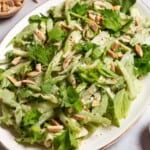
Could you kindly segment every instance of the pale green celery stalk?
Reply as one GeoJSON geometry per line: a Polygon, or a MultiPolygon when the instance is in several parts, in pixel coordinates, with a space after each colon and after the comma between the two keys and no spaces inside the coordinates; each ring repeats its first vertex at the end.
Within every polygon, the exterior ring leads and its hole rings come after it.
{"type": "Polygon", "coordinates": [[[107,126],[111,124],[110,120],[106,118],[101,116],[100,114],[96,114],[96,115],[89,112],[83,111],[80,113],[83,117],[84,116],[85,119],[83,120],[83,124],[87,124],[94,123],[95,124],[107,126]]]}
{"type": "Polygon", "coordinates": [[[53,77],[52,79],[52,83],[55,84],[58,82],[62,81],[63,80],[68,76],[66,75],[59,75],[61,76],[53,77]]]}
{"type": "Polygon", "coordinates": [[[15,50],[12,51],[13,54],[19,56],[24,57],[28,57],[28,52],[20,50],[15,49],[15,50]]]}
{"type": "Polygon", "coordinates": [[[15,93],[12,92],[6,89],[0,89],[0,101],[1,99],[3,103],[13,108],[15,108],[19,105],[16,101],[15,93]]]}
{"type": "Polygon", "coordinates": [[[132,52],[131,51],[133,50],[131,48],[122,43],[123,42],[118,41],[119,45],[126,51],[132,52]]]}
{"type": "Polygon", "coordinates": [[[94,114],[98,114],[102,116],[102,115],[106,113],[108,105],[108,100],[109,98],[107,94],[103,94],[105,95],[102,95],[100,102],[100,105],[97,106],[93,108],[92,113],[94,114]]]}
{"type": "Polygon", "coordinates": [[[69,83],[74,87],[76,87],[76,79],[74,74],[70,74],[67,78],[69,83]]]}
{"type": "Polygon", "coordinates": [[[97,66],[100,62],[100,60],[95,60],[92,64],[88,65],[81,66],[81,70],[82,68],[85,69],[93,69],[97,67],[97,66]]]}
{"type": "Polygon", "coordinates": [[[124,90],[126,89],[123,89],[117,93],[113,101],[114,105],[114,110],[115,116],[119,119],[125,118],[127,115],[128,110],[130,106],[131,101],[129,100],[128,95],[128,93],[124,90]]]}
{"type": "Polygon", "coordinates": [[[71,51],[75,43],[78,43],[82,38],[81,32],[79,31],[74,31],[72,32],[71,32],[66,41],[64,47],[64,52],[68,54],[68,51],[71,51]]]}
{"type": "Polygon", "coordinates": [[[23,115],[23,111],[22,111],[21,107],[17,107],[14,114],[15,118],[15,122],[17,127],[19,127],[22,120],[23,115]]]}
{"type": "Polygon", "coordinates": [[[51,75],[53,68],[55,68],[59,63],[62,57],[63,53],[63,51],[61,51],[57,53],[49,64],[44,77],[44,82],[45,82],[51,79],[51,75]]]}
{"type": "Polygon", "coordinates": [[[106,77],[113,78],[118,78],[118,75],[112,71],[108,68],[105,67],[105,65],[104,67],[102,63],[98,63],[97,66],[97,68],[100,74],[106,77]]]}
{"type": "Polygon", "coordinates": [[[41,125],[47,121],[47,120],[51,120],[50,119],[54,114],[53,110],[52,109],[48,111],[43,113],[40,117],[38,122],[37,125],[41,125]]]}
{"type": "MultiPolygon", "coordinates": [[[[70,71],[71,75],[72,74],[77,70],[80,65],[79,60],[81,57],[82,56],[78,56],[78,57],[75,58],[77,59],[73,59],[75,60],[71,63],[70,64],[69,66],[64,69],[64,70],[59,73],[64,74],[70,71]]],[[[72,53],[71,55],[73,55],[72,53]]]]}
{"type": "Polygon", "coordinates": [[[47,33],[53,28],[53,20],[52,19],[48,19],[46,23],[46,27],[47,33]]]}
{"type": "Polygon", "coordinates": [[[87,87],[87,83],[86,82],[82,82],[84,83],[79,84],[76,89],[77,92],[79,93],[87,87]]]}
{"type": "Polygon", "coordinates": [[[6,77],[14,74],[19,72],[22,67],[28,67],[30,65],[30,61],[22,63],[21,63],[6,70],[5,72],[0,75],[0,80],[1,80],[6,77]]]}
{"type": "Polygon", "coordinates": [[[48,94],[50,95],[41,95],[41,97],[45,100],[47,100],[55,104],[59,103],[58,102],[58,99],[52,94],[48,94]]]}
{"type": "Polygon", "coordinates": [[[99,86],[101,87],[105,90],[109,97],[112,99],[113,99],[115,95],[111,90],[109,85],[109,87],[107,86],[99,86]]]}
{"type": "Polygon", "coordinates": [[[10,63],[10,61],[6,59],[2,59],[4,60],[0,60],[0,65],[4,65],[10,63]]]}
{"type": "Polygon", "coordinates": [[[49,101],[43,101],[36,103],[34,101],[30,103],[31,108],[36,109],[42,114],[46,113],[47,112],[51,111],[52,114],[55,107],[55,105],[51,105],[53,104],[49,101]]]}
{"type": "Polygon", "coordinates": [[[133,78],[130,77],[130,75],[124,66],[121,62],[117,61],[117,64],[123,75],[127,84],[128,89],[130,98],[133,99],[135,99],[137,95],[138,94],[136,89],[137,87],[135,84],[135,80],[134,82],[133,78]]]}
{"type": "Polygon", "coordinates": [[[70,25],[71,19],[70,12],[69,11],[70,7],[69,9],[70,5],[70,0],[66,0],[65,5],[65,13],[67,24],[70,25]]]}
{"type": "Polygon", "coordinates": [[[59,117],[61,121],[62,121],[65,126],[71,128],[71,130],[75,131],[77,135],[78,133],[79,135],[80,129],[80,124],[74,119],[70,118],[66,116],[62,113],[60,113],[59,117]]]}
{"type": "Polygon", "coordinates": [[[10,107],[5,106],[7,105],[1,104],[1,108],[2,116],[0,116],[0,124],[3,123],[6,125],[10,126],[11,124],[13,126],[14,125],[14,121],[12,116],[13,116],[12,112],[12,108],[11,110],[10,107]]]}
{"type": "Polygon", "coordinates": [[[47,29],[46,24],[46,22],[45,21],[41,21],[39,25],[41,31],[45,34],[47,29]]]}
{"type": "Polygon", "coordinates": [[[15,120],[17,127],[19,127],[21,123],[23,117],[25,113],[31,109],[30,106],[24,105],[25,104],[21,104],[17,106],[14,112],[15,120]]]}
{"type": "Polygon", "coordinates": [[[28,87],[28,88],[36,92],[40,92],[41,90],[41,88],[36,85],[32,85],[30,84],[26,86],[28,87]]]}
{"type": "Polygon", "coordinates": [[[44,95],[40,93],[35,94],[31,95],[36,98],[38,98],[40,96],[45,100],[46,100],[54,104],[58,104],[58,100],[57,97],[56,97],[52,94],[44,95]]]}
{"type": "Polygon", "coordinates": [[[82,19],[86,22],[87,22],[87,23],[91,21],[90,19],[80,15],[70,11],[70,14],[75,17],[82,19]]]}

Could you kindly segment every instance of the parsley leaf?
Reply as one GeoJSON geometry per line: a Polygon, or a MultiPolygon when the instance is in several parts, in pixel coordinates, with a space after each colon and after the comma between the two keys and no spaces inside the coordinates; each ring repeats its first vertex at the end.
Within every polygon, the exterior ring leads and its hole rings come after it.
{"type": "Polygon", "coordinates": [[[29,54],[30,52],[29,56],[30,58],[39,62],[43,64],[48,64],[49,60],[49,57],[48,57],[50,53],[47,48],[45,48],[39,45],[33,45],[31,47],[30,45],[30,50],[29,54]]]}
{"type": "Polygon", "coordinates": [[[89,5],[85,4],[81,4],[77,3],[72,9],[72,13],[73,12],[79,15],[83,16],[87,14],[89,7],[89,5]]]}
{"type": "Polygon", "coordinates": [[[36,45],[31,45],[29,48],[30,52],[29,50],[29,56],[32,60],[37,61],[45,65],[49,64],[50,60],[52,59],[54,55],[57,50],[55,46],[51,45],[50,44],[44,47],[40,46],[42,45],[38,45],[34,44],[36,45]]]}
{"type": "Polygon", "coordinates": [[[38,122],[39,118],[41,115],[41,114],[38,110],[34,109],[31,110],[27,112],[26,113],[22,120],[22,123],[24,127],[28,127],[33,125],[38,122]]]}
{"type": "Polygon", "coordinates": [[[82,110],[83,106],[81,101],[79,97],[79,95],[73,87],[69,86],[69,87],[66,88],[68,89],[60,88],[60,90],[64,105],[66,108],[73,108],[76,112],[80,112],[82,110]]]}
{"type": "Polygon", "coordinates": [[[61,29],[62,28],[54,27],[48,34],[48,35],[50,39],[50,40],[55,41],[61,41],[65,39],[67,35],[67,32],[61,29]]]}
{"type": "Polygon", "coordinates": [[[141,75],[145,75],[150,72],[150,45],[142,45],[143,55],[143,57],[140,57],[136,55],[135,57],[134,55],[134,59],[135,65],[137,68],[138,73],[141,75]]]}
{"type": "Polygon", "coordinates": [[[124,19],[120,17],[122,16],[119,14],[119,12],[109,9],[103,9],[105,10],[101,10],[101,12],[103,16],[104,20],[102,24],[104,28],[112,30],[114,32],[120,31],[124,32],[125,30],[125,32],[129,29],[130,25],[133,21],[132,18],[127,19],[129,18],[124,19]]]}
{"type": "Polygon", "coordinates": [[[44,83],[43,83],[41,87],[42,92],[46,94],[50,93],[52,86],[51,82],[49,81],[44,83]]]}
{"type": "Polygon", "coordinates": [[[45,23],[48,19],[48,17],[43,15],[43,14],[39,15],[34,15],[29,18],[29,22],[32,23],[39,23],[44,21],[45,23]]]}
{"type": "Polygon", "coordinates": [[[75,45],[75,49],[77,52],[81,51],[85,51],[86,52],[90,50],[94,49],[98,47],[98,45],[96,45],[96,44],[89,41],[84,43],[79,43],[75,45]]]}
{"type": "Polygon", "coordinates": [[[119,13],[115,11],[109,9],[105,9],[101,11],[102,15],[103,15],[104,19],[103,23],[102,23],[105,28],[110,29],[115,32],[117,32],[122,27],[121,23],[121,19],[119,13]]]}

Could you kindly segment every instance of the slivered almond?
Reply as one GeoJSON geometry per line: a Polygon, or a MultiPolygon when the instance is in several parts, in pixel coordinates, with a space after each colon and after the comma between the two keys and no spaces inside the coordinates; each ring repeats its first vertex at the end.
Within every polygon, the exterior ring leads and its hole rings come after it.
{"type": "Polygon", "coordinates": [[[101,23],[103,21],[103,17],[99,15],[98,16],[97,14],[95,19],[96,23],[101,23]]]}
{"type": "Polygon", "coordinates": [[[77,114],[76,114],[72,117],[75,119],[81,121],[85,119],[84,116],[77,114]]]}
{"type": "Polygon", "coordinates": [[[72,59],[72,58],[69,54],[65,59],[63,63],[63,68],[67,68],[70,63],[72,59]]]}
{"type": "Polygon", "coordinates": [[[40,72],[34,71],[30,72],[26,75],[29,77],[31,77],[31,78],[36,76],[40,74],[38,73],[40,72]]]}
{"type": "Polygon", "coordinates": [[[41,64],[36,64],[36,71],[41,72],[42,67],[41,64]]]}
{"type": "Polygon", "coordinates": [[[22,82],[21,80],[22,84],[28,85],[29,84],[33,84],[33,85],[37,84],[33,81],[29,80],[22,80],[22,82]]]}
{"type": "Polygon", "coordinates": [[[89,27],[95,32],[97,32],[99,27],[96,22],[92,21],[89,22],[89,27]]]}
{"type": "Polygon", "coordinates": [[[110,68],[114,73],[116,69],[116,68],[114,63],[112,63],[110,64],[110,68]]]}
{"type": "Polygon", "coordinates": [[[15,58],[14,58],[11,63],[14,65],[18,65],[16,64],[20,63],[21,57],[20,56],[15,58]]]}
{"type": "Polygon", "coordinates": [[[18,81],[13,77],[9,76],[7,77],[13,84],[18,81]]]}
{"type": "Polygon", "coordinates": [[[107,79],[107,82],[110,84],[116,84],[117,80],[116,82],[116,79],[107,79]]]}
{"type": "Polygon", "coordinates": [[[110,50],[107,51],[107,52],[109,56],[111,56],[113,58],[118,58],[118,56],[114,51],[110,50]]]}
{"type": "Polygon", "coordinates": [[[76,24],[74,25],[75,29],[76,29],[80,31],[83,31],[82,27],[80,25],[76,24]]]}
{"type": "Polygon", "coordinates": [[[68,110],[67,110],[69,114],[73,113],[74,110],[72,108],[68,108],[68,110]]]}
{"type": "Polygon", "coordinates": [[[89,13],[88,15],[90,19],[95,21],[96,17],[96,15],[90,12],[89,13]]]}
{"type": "Polygon", "coordinates": [[[112,46],[111,50],[115,51],[117,49],[120,47],[120,44],[116,41],[112,46]]]}
{"type": "Polygon", "coordinates": [[[58,125],[54,126],[48,125],[47,128],[49,132],[58,132],[62,130],[63,128],[63,126],[62,125],[58,125]]]}
{"type": "Polygon", "coordinates": [[[92,104],[92,108],[93,107],[99,106],[99,101],[95,100],[93,100],[92,104]]]}
{"type": "Polygon", "coordinates": [[[119,11],[121,7],[118,5],[114,6],[112,6],[112,10],[118,11],[118,9],[119,11]]]}
{"type": "Polygon", "coordinates": [[[142,32],[142,28],[137,28],[135,32],[137,33],[142,32]]]}
{"type": "Polygon", "coordinates": [[[121,53],[117,53],[118,58],[122,58],[123,56],[123,54],[121,53]]]}
{"type": "Polygon", "coordinates": [[[57,42],[53,43],[54,46],[58,47],[62,44],[60,42],[57,42]]]}
{"type": "Polygon", "coordinates": [[[8,0],[7,3],[10,7],[13,7],[15,5],[13,0],[8,0]]]}
{"type": "Polygon", "coordinates": [[[51,119],[51,121],[52,121],[54,125],[59,126],[60,125],[59,122],[54,119],[51,119]]]}
{"type": "Polygon", "coordinates": [[[140,18],[136,16],[135,19],[135,26],[138,26],[140,23],[140,18]]]}
{"type": "Polygon", "coordinates": [[[123,38],[127,40],[131,40],[131,37],[128,35],[124,35],[123,38]]]}
{"type": "Polygon", "coordinates": [[[45,34],[40,30],[36,30],[35,33],[38,38],[43,41],[47,40],[46,39],[45,34]]]}
{"type": "Polygon", "coordinates": [[[14,77],[8,76],[7,79],[8,77],[9,81],[13,83],[16,87],[20,87],[22,85],[21,81],[17,81],[14,77]]]}
{"type": "Polygon", "coordinates": [[[63,24],[61,25],[63,29],[68,30],[72,30],[72,27],[71,27],[67,25],[63,24]]]}
{"type": "Polygon", "coordinates": [[[143,56],[143,51],[140,45],[136,44],[135,46],[135,50],[137,54],[141,57],[143,56]]]}
{"type": "Polygon", "coordinates": [[[18,7],[22,5],[22,0],[14,0],[15,6],[19,6],[18,7]]]}
{"type": "Polygon", "coordinates": [[[100,1],[96,1],[95,0],[94,5],[100,7],[104,7],[106,5],[102,2],[100,1]]]}
{"type": "Polygon", "coordinates": [[[1,11],[3,12],[7,12],[9,10],[8,6],[5,1],[2,1],[1,6],[1,11]]]}

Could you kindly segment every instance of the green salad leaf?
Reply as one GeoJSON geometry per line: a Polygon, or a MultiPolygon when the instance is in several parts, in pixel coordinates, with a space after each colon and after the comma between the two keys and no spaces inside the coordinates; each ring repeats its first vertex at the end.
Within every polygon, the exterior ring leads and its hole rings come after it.
{"type": "Polygon", "coordinates": [[[73,132],[69,129],[67,129],[67,130],[63,132],[59,135],[55,137],[54,142],[55,147],[59,150],[67,150],[65,149],[70,150],[75,150],[77,148],[78,144],[75,138],[75,136],[73,132]]]}
{"type": "Polygon", "coordinates": [[[142,45],[143,55],[142,57],[136,56],[138,55],[134,56],[134,61],[136,62],[134,62],[138,72],[138,74],[140,74],[144,75],[150,72],[150,58],[149,60],[150,56],[150,45],[142,45]]]}

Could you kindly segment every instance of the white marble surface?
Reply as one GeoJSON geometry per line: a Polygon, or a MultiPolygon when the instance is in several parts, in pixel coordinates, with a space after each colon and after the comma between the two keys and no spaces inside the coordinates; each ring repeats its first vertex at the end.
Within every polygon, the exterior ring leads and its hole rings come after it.
{"type": "MultiPolygon", "coordinates": [[[[114,144],[108,148],[106,149],[109,150],[150,150],[150,135],[148,131],[148,126],[150,123],[150,105],[149,105],[139,120],[132,128],[128,130],[128,132],[124,135],[114,144]]],[[[19,13],[18,13],[13,17],[9,19],[1,20],[0,21],[0,41],[1,41],[11,28],[24,16],[29,12],[39,5],[40,5],[46,1],[48,0],[39,0],[41,1],[37,4],[35,3],[31,0],[25,0],[25,2],[24,6],[19,13]]],[[[0,150],[4,150],[5,149],[0,146],[0,150]]],[[[147,1],[149,4],[150,2],[149,0],[144,0],[147,1]]]]}

